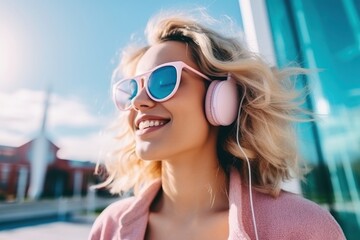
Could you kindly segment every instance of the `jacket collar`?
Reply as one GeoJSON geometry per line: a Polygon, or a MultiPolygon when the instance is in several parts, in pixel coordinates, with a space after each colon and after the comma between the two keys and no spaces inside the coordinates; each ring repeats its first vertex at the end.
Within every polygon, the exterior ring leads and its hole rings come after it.
{"type": "Polygon", "coordinates": [[[245,205],[247,201],[243,202],[244,198],[246,200],[247,193],[246,188],[242,185],[241,180],[239,173],[236,169],[232,168],[230,174],[229,197],[229,239],[240,240],[250,239],[244,228],[245,224],[243,220],[249,219],[243,217],[244,214],[242,209],[246,209],[245,205]]]}
{"type": "Polygon", "coordinates": [[[125,212],[120,220],[120,233],[121,239],[126,239],[137,240],[144,239],[149,215],[149,210],[150,206],[161,187],[161,181],[162,180],[158,179],[150,183],[148,187],[137,196],[135,201],[131,205],[127,211],[125,212]]]}
{"type": "MultiPolygon", "coordinates": [[[[136,199],[129,208],[123,215],[121,219],[121,223],[120,231],[121,239],[144,239],[149,215],[149,210],[150,206],[161,187],[161,180],[157,179],[150,184],[136,199]]],[[[242,209],[244,208],[242,201],[248,195],[242,186],[240,176],[237,170],[231,169],[230,177],[229,194],[229,239],[236,240],[241,240],[250,239],[244,228],[243,215],[242,209]]],[[[244,205],[247,205],[245,200],[244,205]]]]}

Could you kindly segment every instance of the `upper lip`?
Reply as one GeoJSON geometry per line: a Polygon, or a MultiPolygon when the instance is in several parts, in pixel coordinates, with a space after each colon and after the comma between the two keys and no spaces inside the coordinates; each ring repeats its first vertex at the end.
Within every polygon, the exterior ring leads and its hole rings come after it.
{"type": "Polygon", "coordinates": [[[168,121],[169,119],[170,118],[160,117],[162,116],[150,115],[145,115],[137,117],[136,116],[135,122],[135,126],[137,130],[139,127],[140,122],[148,120],[160,120],[165,121],[163,120],[168,121]]]}

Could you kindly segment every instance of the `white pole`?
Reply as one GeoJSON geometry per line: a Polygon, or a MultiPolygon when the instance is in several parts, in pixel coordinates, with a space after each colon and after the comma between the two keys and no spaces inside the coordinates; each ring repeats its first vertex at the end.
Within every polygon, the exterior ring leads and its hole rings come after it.
{"type": "Polygon", "coordinates": [[[27,185],[28,169],[25,167],[21,167],[19,170],[18,178],[17,193],[16,197],[18,202],[23,202],[25,198],[26,186],[27,185]]]}

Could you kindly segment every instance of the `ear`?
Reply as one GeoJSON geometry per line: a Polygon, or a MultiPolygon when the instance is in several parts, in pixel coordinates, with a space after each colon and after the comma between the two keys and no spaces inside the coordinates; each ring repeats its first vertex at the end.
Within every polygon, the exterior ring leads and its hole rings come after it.
{"type": "Polygon", "coordinates": [[[239,94],[237,85],[234,79],[232,79],[231,74],[228,74],[227,80],[223,81],[216,80],[212,81],[207,91],[205,103],[205,108],[206,116],[208,120],[212,125],[217,126],[221,125],[224,126],[230,125],[236,119],[239,101],[239,94]]]}

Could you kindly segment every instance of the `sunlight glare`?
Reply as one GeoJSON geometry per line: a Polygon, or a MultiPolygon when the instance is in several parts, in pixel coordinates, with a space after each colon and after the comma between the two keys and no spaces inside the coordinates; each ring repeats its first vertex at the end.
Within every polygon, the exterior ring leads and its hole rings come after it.
{"type": "Polygon", "coordinates": [[[19,80],[23,59],[21,55],[23,51],[23,39],[19,31],[11,24],[2,22],[0,25],[0,86],[2,87],[16,84],[19,80]]]}

